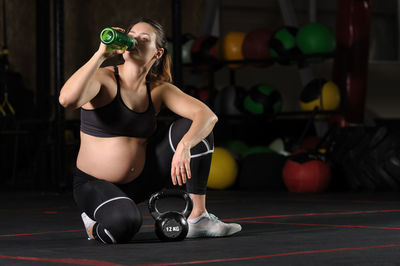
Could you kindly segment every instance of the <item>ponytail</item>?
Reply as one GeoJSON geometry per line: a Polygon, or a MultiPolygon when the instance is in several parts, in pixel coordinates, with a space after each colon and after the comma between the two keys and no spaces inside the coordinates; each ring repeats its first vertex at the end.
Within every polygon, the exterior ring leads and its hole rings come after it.
{"type": "Polygon", "coordinates": [[[164,53],[160,59],[159,59],[154,63],[147,76],[147,80],[150,82],[167,82],[172,83],[171,66],[171,58],[168,51],[166,47],[164,49],[164,53]]]}

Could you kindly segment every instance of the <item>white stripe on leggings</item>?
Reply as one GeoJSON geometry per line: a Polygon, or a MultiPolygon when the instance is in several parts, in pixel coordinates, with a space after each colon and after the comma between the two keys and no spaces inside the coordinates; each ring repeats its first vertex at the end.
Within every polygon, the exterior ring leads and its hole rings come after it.
{"type": "Polygon", "coordinates": [[[99,209],[100,208],[106,204],[112,201],[118,200],[121,199],[127,199],[132,201],[133,200],[127,197],[114,197],[116,198],[112,198],[100,204],[95,210],[93,216],[96,219],[94,220],[98,220],[96,218],[96,213],[99,209]]]}
{"type": "MultiPolygon", "coordinates": [[[[193,158],[200,157],[207,154],[212,153],[214,152],[214,148],[210,149],[209,145],[205,139],[203,139],[202,142],[205,146],[207,150],[208,151],[206,151],[202,153],[191,155],[190,158],[193,158]]],[[[174,123],[172,123],[169,129],[169,143],[172,150],[175,154],[176,151],[173,145],[172,140],[172,136],[171,131],[172,133],[172,127],[174,123]]]]}
{"type": "Polygon", "coordinates": [[[98,227],[97,225],[96,230],[97,235],[102,242],[106,244],[106,243],[101,237],[99,234],[98,229],[99,225],[98,227]]]}
{"type": "Polygon", "coordinates": [[[107,229],[104,229],[104,231],[111,240],[113,244],[116,244],[116,242],[114,238],[111,234],[107,229]]]}

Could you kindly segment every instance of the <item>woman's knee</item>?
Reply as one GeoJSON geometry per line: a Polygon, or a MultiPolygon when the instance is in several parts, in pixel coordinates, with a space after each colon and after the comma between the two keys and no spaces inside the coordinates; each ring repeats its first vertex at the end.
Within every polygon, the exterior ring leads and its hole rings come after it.
{"type": "Polygon", "coordinates": [[[117,201],[113,204],[112,202],[99,209],[98,210],[95,215],[96,220],[98,223],[95,234],[101,242],[110,243],[124,243],[130,241],[134,236],[140,229],[142,224],[142,216],[139,210],[134,202],[130,200],[126,200],[123,202],[117,202],[117,201]]]}
{"type": "Polygon", "coordinates": [[[124,243],[130,241],[135,235],[139,231],[142,224],[142,215],[135,215],[132,213],[128,213],[118,212],[117,214],[113,214],[113,221],[107,226],[105,226],[114,239],[115,243],[124,243]]]}
{"type": "MultiPolygon", "coordinates": [[[[180,118],[173,123],[170,127],[169,131],[169,135],[170,147],[173,147],[173,153],[180,141],[189,129],[192,123],[192,121],[188,119],[184,118],[180,118]]],[[[191,150],[192,157],[196,157],[207,154],[212,152],[214,148],[214,139],[213,132],[212,132],[195,146],[191,150]]]]}

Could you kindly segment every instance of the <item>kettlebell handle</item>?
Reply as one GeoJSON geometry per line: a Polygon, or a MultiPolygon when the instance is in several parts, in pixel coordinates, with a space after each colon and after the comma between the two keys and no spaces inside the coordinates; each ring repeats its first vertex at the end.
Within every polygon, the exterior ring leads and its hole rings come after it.
{"type": "Polygon", "coordinates": [[[148,206],[150,213],[155,220],[164,213],[160,213],[160,212],[157,207],[156,204],[158,200],[171,197],[176,198],[180,198],[184,199],[186,204],[184,210],[180,213],[186,218],[188,218],[193,208],[193,202],[189,194],[183,191],[163,191],[155,193],[150,197],[148,204],[148,206]]]}

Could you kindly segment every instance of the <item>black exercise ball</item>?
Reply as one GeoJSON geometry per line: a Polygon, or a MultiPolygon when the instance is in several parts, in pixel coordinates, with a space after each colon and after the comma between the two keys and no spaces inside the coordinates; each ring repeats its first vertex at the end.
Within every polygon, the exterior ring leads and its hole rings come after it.
{"type": "Polygon", "coordinates": [[[279,91],[271,86],[264,84],[260,84],[258,85],[252,86],[244,99],[243,106],[244,110],[249,113],[255,115],[269,115],[279,113],[282,109],[282,96],[279,91]]]}
{"type": "Polygon", "coordinates": [[[245,88],[238,86],[233,85],[225,87],[218,92],[215,100],[215,104],[214,109],[216,113],[216,114],[223,115],[238,115],[242,113],[241,110],[241,105],[243,101],[243,96],[242,96],[245,92],[245,88]]]}
{"type": "Polygon", "coordinates": [[[294,61],[290,57],[299,56],[300,52],[296,44],[296,35],[298,31],[298,28],[290,26],[285,26],[276,30],[272,36],[269,44],[270,48],[270,56],[278,59],[278,63],[285,65],[292,64],[294,61]]]}

